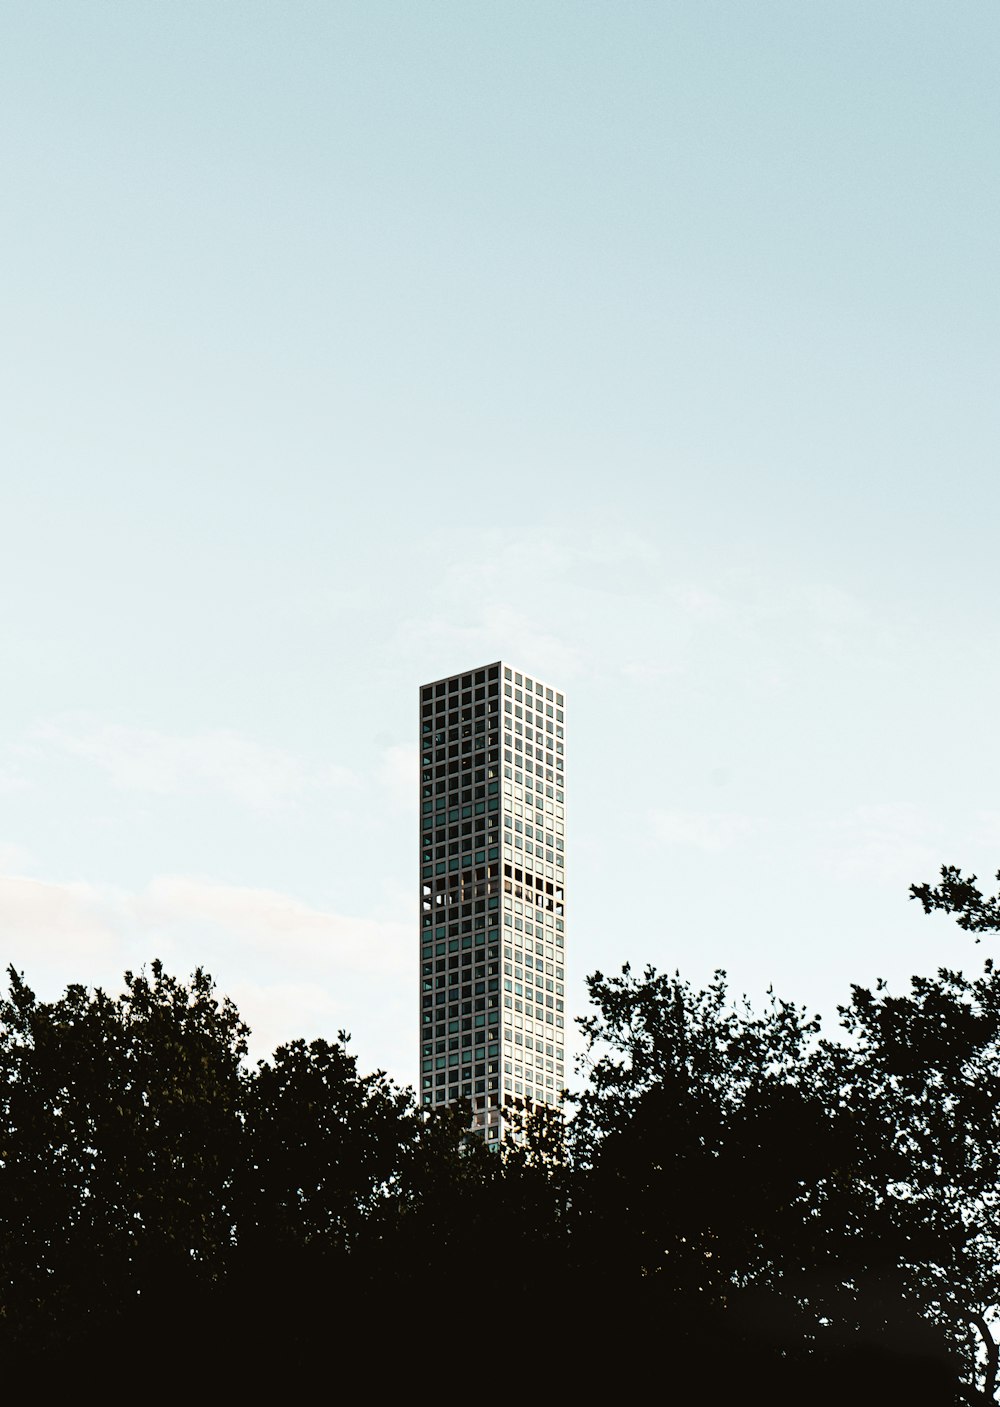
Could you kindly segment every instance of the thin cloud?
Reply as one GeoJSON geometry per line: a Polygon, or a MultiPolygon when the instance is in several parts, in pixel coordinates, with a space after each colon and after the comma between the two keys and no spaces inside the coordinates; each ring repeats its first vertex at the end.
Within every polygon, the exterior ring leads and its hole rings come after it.
{"type": "Polygon", "coordinates": [[[379,777],[389,793],[394,805],[400,809],[409,811],[415,804],[418,770],[418,750],[415,744],[399,744],[389,746],[383,753],[379,777]]]}
{"type": "MultiPolygon", "coordinates": [[[[475,615],[463,622],[451,622],[439,617],[410,624],[407,628],[407,645],[425,660],[465,660],[470,667],[500,658],[511,661],[546,678],[562,683],[579,674],[584,656],[582,649],[542,628],[531,614],[519,612],[503,604],[488,604],[479,608],[475,615]]],[[[425,671],[425,677],[434,675],[432,668],[425,671]]]]}
{"type": "Polygon", "coordinates": [[[306,981],[293,982],[277,980],[272,982],[238,982],[228,988],[228,992],[251,1031],[254,1054],[270,1053],[280,1045],[299,1038],[310,1039],[318,1031],[323,1031],[330,1040],[345,1025],[346,1019],[342,1006],[322,983],[306,981]]]}
{"type": "Polygon", "coordinates": [[[763,827],[762,819],[741,813],[724,811],[658,810],[651,815],[654,836],[661,844],[669,847],[690,848],[711,853],[718,853],[732,848],[759,834],[763,827]]]}
{"type": "Polygon", "coordinates": [[[37,745],[93,765],[107,775],[116,787],[161,795],[224,794],[252,808],[264,810],[288,804],[311,790],[352,785],[354,778],[349,769],[328,765],[318,771],[307,768],[302,762],[281,749],[268,747],[231,730],[216,730],[187,735],[167,734],[156,730],[53,721],[34,728],[30,739],[37,745]]]}
{"type": "Polygon", "coordinates": [[[22,845],[10,843],[0,843],[0,875],[24,875],[29,874],[34,870],[36,862],[30,851],[22,845]]]}
{"type": "MultiPolygon", "coordinates": [[[[292,969],[327,974],[348,970],[361,975],[378,975],[405,965],[412,935],[410,925],[399,921],[358,918],[313,906],[296,897],[273,890],[224,884],[185,876],[161,876],[134,892],[75,882],[55,882],[8,874],[0,876],[0,929],[7,952],[22,961],[42,961],[71,956],[85,962],[92,955],[166,944],[173,952],[189,952],[196,964],[203,961],[205,947],[239,952],[246,958],[274,962],[287,977],[292,969]]],[[[67,972],[67,980],[88,980],[86,971],[67,972]]]]}
{"type": "Polygon", "coordinates": [[[92,964],[102,965],[109,956],[121,950],[121,908],[114,893],[88,884],[48,882],[17,874],[0,875],[0,955],[4,965],[11,963],[20,968],[29,968],[36,963],[44,965],[72,960],[78,970],[66,980],[81,980],[80,966],[87,970],[92,964]]]}
{"type": "Polygon", "coordinates": [[[592,648],[594,599],[602,598],[601,610],[619,612],[621,595],[645,599],[655,590],[658,554],[649,542],[636,535],[604,531],[579,537],[529,529],[517,534],[484,533],[475,554],[450,565],[431,592],[431,609],[407,620],[399,633],[400,646],[426,660],[441,659],[441,671],[455,669],[455,659],[466,659],[470,665],[499,657],[513,660],[535,675],[565,683],[579,675],[592,648]],[[560,618],[557,633],[547,626],[555,614],[560,618]]]}
{"type": "Polygon", "coordinates": [[[941,861],[942,827],[925,809],[908,803],[883,803],[858,807],[828,822],[824,846],[832,867],[842,877],[853,880],[864,878],[876,880],[886,888],[904,892],[917,876],[934,874],[941,861]]]}
{"type": "Polygon", "coordinates": [[[344,968],[373,975],[399,966],[405,959],[412,928],[403,923],[351,917],[311,906],[298,898],[273,890],[225,884],[183,876],[163,876],[155,879],[134,901],[134,917],[145,927],[170,934],[175,941],[179,934],[210,937],[280,964],[287,970],[292,963],[311,970],[328,971],[344,968]]]}
{"type": "Polygon", "coordinates": [[[318,907],[279,891],[220,883],[192,876],[161,875],[137,891],[38,880],[19,875],[0,875],[0,968],[12,963],[44,997],[53,997],[74,981],[118,991],[125,969],[140,970],[157,956],[180,978],[203,966],[236,1002],[252,1031],[251,1049],[256,1058],[283,1041],[322,1034],[332,1040],[340,1028],[355,1029],[359,1053],[369,1065],[391,1065],[406,1079],[411,1053],[406,1015],[411,1005],[412,924],[359,918],[318,907]]]}

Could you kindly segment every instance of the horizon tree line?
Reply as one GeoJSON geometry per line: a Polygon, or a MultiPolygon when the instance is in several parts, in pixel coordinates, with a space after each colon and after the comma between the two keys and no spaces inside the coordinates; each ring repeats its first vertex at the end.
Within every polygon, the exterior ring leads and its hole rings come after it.
{"type": "MultiPolygon", "coordinates": [[[[771,995],[759,1009],[731,995],[721,971],[703,989],[652,968],[590,975],[580,1087],[570,1092],[565,1120],[552,1109],[510,1110],[514,1131],[498,1156],[470,1133],[468,1108],[427,1111],[381,1071],[362,1075],[343,1031],[336,1040],[292,1041],[251,1066],[244,1021],[201,968],[184,983],[153,961],[148,973],[127,973],[119,997],[74,983],[54,1002],[40,1001],[13,967],[0,1006],[0,1356],[7,1381],[66,1388],[95,1373],[112,1390],[278,1390],[349,1363],[386,1389],[506,1394],[508,1384],[585,1395],[644,1390],[652,1375],[668,1394],[734,1404],[763,1391],[774,1401],[995,1404],[998,1388],[1000,980],[992,957],[972,976],[944,967],[898,994],[854,985],[831,1035],[802,1008],[771,995]]],[[[954,867],[942,867],[940,883],[910,888],[926,912],[950,912],[975,939],[1000,931],[1000,903],[954,867]]]]}

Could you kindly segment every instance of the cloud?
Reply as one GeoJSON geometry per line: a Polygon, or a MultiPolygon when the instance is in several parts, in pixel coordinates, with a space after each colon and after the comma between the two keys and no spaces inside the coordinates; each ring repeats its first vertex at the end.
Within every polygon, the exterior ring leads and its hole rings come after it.
{"type": "Polygon", "coordinates": [[[708,812],[684,810],[657,810],[650,815],[655,836],[664,846],[685,847],[716,853],[730,849],[762,831],[763,823],[760,818],[739,813],[718,811],[708,812]]]}
{"type": "Polygon", "coordinates": [[[417,794],[418,762],[419,753],[415,744],[397,744],[384,749],[380,771],[380,778],[396,806],[407,811],[415,806],[417,794]]]}
{"type": "Polygon", "coordinates": [[[272,983],[238,982],[230,986],[228,992],[252,1032],[254,1051],[258,1054],[273,1052],[279,1045],[298,1038],[311,1039],[316,1030],[325,1030],[327,1039],[332,1039],[345,1024],[343,1007],[322,984],[314,982],[290,982],[276,981],[272,983]]]}
{"type": "Polygon", "coordinates": [[[940,861],[942,825],[924,809],[905,802],[894,802],[861,806],[827,823],[826,835],[818,837],[835,871],[847,879],[869,878],[889,888],[903,891],[920,877],[936,874],[940,861]]]}
{"type": "MultiPolygon", "coordinates": [[[[505,604],[487,601],[483,604],[480,596],[476,609],[461,621],[450,621],[438,615],[409,623],[406,629],[407,646],[425,660],[441,660],[441,673],[456,671],[455,660],[465,661],[464,667],[473,667],[493,660],[504,659],[542,678],[561,684],[579,674],[584,656],[583,650],[540,625],[532,614],[517,611],[505,604]]],[[[458,599],[477,600],[476,593],[461,593],[458,599]]],[[[422,677],[434,677],[434,669],[425,669],[422,677]]]]}
{"type": "Polygon", "coordinates": [[[358,918],[322,908],[280,891],[226,884],[180,874],[160,876],[138,891],[4,875],[0,877],[0,967],[11,962],[44,997],[53,998],[72,981],[119,991],[124,970],[138,970],[160,956],[171,973],[184,978],[197,967],[204,967],[236,1002],[252,1030],[251,1050],[255,1057],[268,1054],[279,1041],[320,1035],[332,1040],[340,1028],[354,1030],[365,1067],[393,1065],[399,1078],[409,1078],[412,1054],[408,1016],[412,1003],[412,923],[358,918]]]}
{"type": "Polygon", "coordinates": [[[646,601],[656,592],[659,555],[649,542],[634,534],[616,533],[605,526],[601,532],[579,535],[542,529],[483,533],[470,556],[452,563],[439,575],[431,589],[429,608],[407,619],[399,628],[398,647],[422,660],[421,677],[432,677],[435,669],[426,662],[440,660],[440,673],[453,672],[463,658],[469,666],[500,658],[512,661],[530,673],[563,685],[580,675],[594,646],[594,613],[619,617],[624,597],[646,601]]]}
{"type": "MultiPolygon", "coordinates": [[[[995,855],[1000,863],[1000,811],[990,810],[980,810],[975,814],[970,831],[969,840],[970,848],[985,849],[995,855]]],[[[995,868],[995,863],[991,861],[993,868],[992,873],[995,868]]]]}
{"type": "Polygon", "coordinates": [[[292,896],[273,890],[230,885],[184,876],[165,876],[154,879],[133,901],[135,919],[160,933],[198,935],[223,941],[230,949],[246,952],[248,948],[261,957],[275,961],[287,969],[290,964],[316,971],[329,971],[346,967],[356,972],[373,974],[396,968],[403,960],[413,930],[404,923],[350,917],[312,906],[292,896]]]}
{"type": "Polygon", "coordinates": [[[0,875],[22,875],[30,873],[35,867],[34,858],[26,848],[20,845],[0,843],[0,875]]]}
{"type": "Polygon", "coordinates": [[[418,657],[421,678],[501,657],[569,688],[579,677],[618,676],[633,684],[664,678],[697,690],[723,671],[731,682],[735,666],[747,689],[769,697],[836,661],[840,665],[885,657],[884,629],[859,597],[821,580],[800,585],[725,564],[695,578],[683,567],[683,554],[670,561],[647,537],[594,522],[592,530],[573,533],[547,527],[480,534],[468,554],[439,573],[428,588],[423,610],[404,619],[395,642],[400,657],[418,657]],[[601,642],[614,642],[609,654],[601,642]]]}
{"type": "Polygon", "coordinates": [[[314,789],[351,785],[354,779],[348,769],[328,765],[318,771],[306,768],[300,761],[281,749],[267,747],[230,730],[217,730],[188,735],[173,735],[154,730],[56,721],[35,727],[31,741],[98,767],[121,789],[145,791],[160,795],[221,793],[256,809],[278,808],[314,789]]]}
{"type": "Polygon", "coordinates": [[[22,969],[38,961],[43,964],[70,959],[85,964],[101,962],[120,948],[121,907],[113,893],[88,884],[47,882],[17,874],[0,874],[0,955],[5,966],[10,961],[22,969]]]}

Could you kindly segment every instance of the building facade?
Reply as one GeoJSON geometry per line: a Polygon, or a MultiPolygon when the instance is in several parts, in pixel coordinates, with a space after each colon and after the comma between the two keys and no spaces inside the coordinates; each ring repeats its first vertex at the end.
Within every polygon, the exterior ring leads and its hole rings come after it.
{"type": "Polygon", "coordinates": [[[420,1091],[424,1107],[437,1107],[465,1099],[471,1102],[474,1128],[491,1144],[502,1137],[504,1110],[514,1104],[558,1106],[565,1081],[565,700],[553,687],[501,661],[420,686],[420,1091]]]}

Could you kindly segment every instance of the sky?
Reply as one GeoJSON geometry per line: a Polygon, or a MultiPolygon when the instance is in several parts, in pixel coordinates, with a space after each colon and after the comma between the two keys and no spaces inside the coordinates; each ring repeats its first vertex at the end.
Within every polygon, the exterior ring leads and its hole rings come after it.
{"type": "Polygon", "coordinates": [[[887,0],[432,3],[111,3],[8,0],[0,15],[0,952],[45,997],[74,981],[120,991],[123,973],[159,957],[179,976],[205,966],[252,1024],[255,1057],[284,1040],[350,1033],[362,1064],[411,1083],[417,1064],[417,685],[500,658],[566,691],[567,918],[570,1012],[586,1010],[586,974],[649,963],[703,982],[718,967],[757,1002],[769,987],[832,1018],[851,987],[983,960],[949,920],[924,917],[907,890],[952,862],[989,880],[1000,865],[998,462],[1000,14],[993,4],[887,0]]]}

